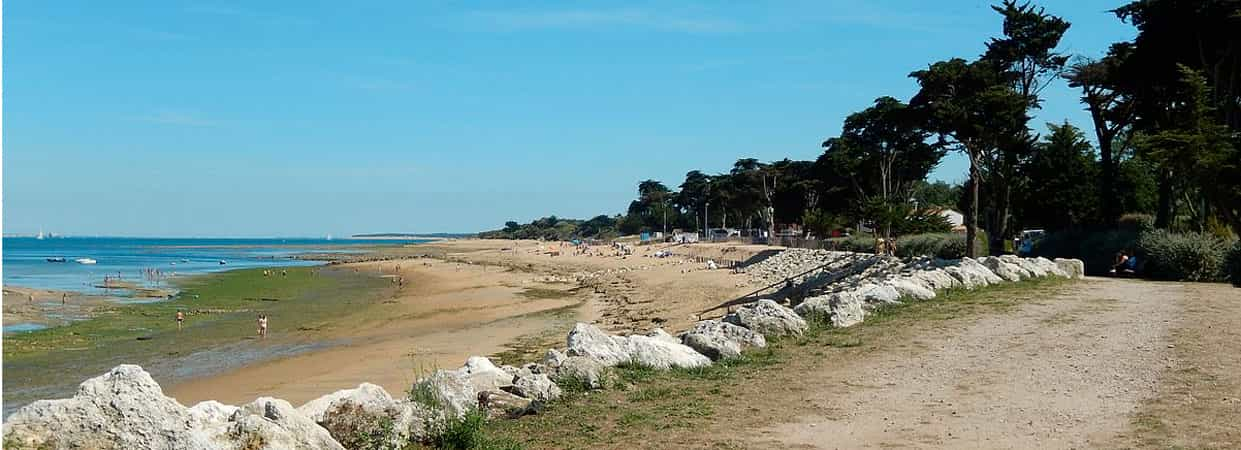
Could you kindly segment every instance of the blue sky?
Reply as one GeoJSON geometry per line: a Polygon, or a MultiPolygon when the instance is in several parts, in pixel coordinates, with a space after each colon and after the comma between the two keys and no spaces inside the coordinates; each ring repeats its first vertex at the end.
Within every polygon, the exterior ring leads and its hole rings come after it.
{"type": "MultiPolygon", "coordinates": [[[[689,169],[723,172],[741,157],[814,159],[823,140],[837,133],[844,117],[886,94],[907,100],[917,88],[907,74],[941,58],[978,56],[988,38],[1000,35],[1001,21],[984,1],[628,2],[384,2],[122,2],[8,1],[4,9],[4,233],[51,231],[72,234],[187,236],[309,236],[387,231],[476,231],[550,214],[576,218],[623,211],[641,179],[654,178],[676,187],[689,169]]],[[[1122,2],[1056,0],[1038,3],[1073,23],[1061,47],[1066,53],[1099,56],[1112,41],[1131,39],[1135,31],[1105,11],[1122,2]]],[[[1048,89],[1036,123],[1067,120],[1090,129],[1075,92],[1060,82],[1048,89]]],[[[966,163],[954,154],[932,176],[939,179],[962,180],[966,163]]]]}

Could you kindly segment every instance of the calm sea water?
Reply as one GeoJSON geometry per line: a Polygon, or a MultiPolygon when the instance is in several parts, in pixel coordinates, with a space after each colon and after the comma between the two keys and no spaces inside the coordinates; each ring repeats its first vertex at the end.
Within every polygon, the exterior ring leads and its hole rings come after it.
{"type": "Polygon", "coordinates": [[[293,255],[309,252],[357,252],[360,246],[389,245],[424,242],[420,240],[378,240],[356,239],[335,240],[295,238],[283,239],[167,238],[74,237],[38,239],[30,237],[3,237],[3,285],[95,293],[103,293],[102,289],[93,287],[108,275],[115,276],[119,273],[126,280],[143,281],[142,271],[149,268],[157,269],[168,275],[182,275],[221,271],[241,268],[314,265],[320,263],[293,259],[293,255]],[[86,265],[73,262],[80,257],[97,260],[96,264],[86,265]],[[48,262],[46,258],[65,258],[67,262],[48,262]]]}

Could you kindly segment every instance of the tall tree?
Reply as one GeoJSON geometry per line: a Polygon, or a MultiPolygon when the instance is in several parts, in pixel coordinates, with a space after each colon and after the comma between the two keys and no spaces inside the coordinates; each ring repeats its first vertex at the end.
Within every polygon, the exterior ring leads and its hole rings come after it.
{"type": "Polygon", "coordinates": [[[923,120],[905,104],[892,97],[880,97],[867,109],[850,115],[845,121],[841,136],[824,141],[825,157],[849,175],[851,183],[869,217],[877,226],[877,235],[891,243],[894,222],[904,218],[913,183],[922,180],[939,162],[946,150],[941,146],[929,143],[933,134],[925,129],[923,120]]]}
{"type": "Polygon", "coordinates": [[[1132,44],[1119,43],[1111,46],[1107,56],[1099,60],[1082,59],[1073,64],[1065,74],[1070,86],[1080,89],[1082,93],[1081,101],[1086,105],[1092,120],[1095,137],[1099,146],[1101,180],[1099,184],[1101,214],[1105,224],[1113,225],[1122,212],[1122,203],[1118,195],[1116,178],[1120,162],[1129,148],[1132,134],[1129,130],[1136,117],[1133,99],[1125,85],[1123,74],[1119,69],[1132,51],[1132,44]]]}
{"type": "Polygon", "coordinates": [[[967,256],[975,256],[979,206],[979,192],[977,180],[982,179],[983,166],[997,151],[1002,140],[1015,135],[1025,126],[1028,101],[1011,88],[1006,78],[987,59],[969,63],[961,58],[933,63],[928,69],[909,74],[920,83],[920,90],[911,101],[911,106],[919,111],[927,125],[927,129],[939,134],[942,145],[949,145],[966,154],[970,163],[969,200],[966,207],[967,256]]]}
{"type": "MultiPolygon", "coordinates": [[[[1003,17],[1003,37],[991,39],[981,59],[990,62],[990,67],[1000,71],[1000,76],[1007,80],[1016,95],[1025,100],[1027,110],[1040,108],[1039,94],[1052,81],[1059,77],[1068,58],[1054,51],[1070,24],[1059,17],[1048,15],[1043,8],[1034,6],[1028,1],[1005,0],[1002,4],[991,8],[1003,17]]],[[[1018,179],[1017,168],[1032,152],[1037,138],[1028,126],[1029,113],[1014,118],[1020,121],[1020,126],[1005,127],[1009,134],[1002,135],[995,152],[984,160],[987,169],[982,180],[991,196],[987,225],[993,253],[1002,253],[1004,242],[1015,233],[1009,228],[1012,213],[1012,193],[1018,179]]]]}

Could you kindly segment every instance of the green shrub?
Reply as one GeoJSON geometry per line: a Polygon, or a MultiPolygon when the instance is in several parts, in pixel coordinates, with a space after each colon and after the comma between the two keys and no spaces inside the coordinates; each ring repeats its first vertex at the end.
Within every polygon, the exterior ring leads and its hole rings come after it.
{"type": "Polygon", "coordinates": [[[1228,252],[1225,263],[1225,275],[1231,282],[1234,286],[1241,287],[1241,240],[1234,243],[1228,252]]]}
{"type": "MultiPolygon", "coordinates": [[[[926,233],[899,237],[897,241],[897,256],[905,257],[924,256],[932,256],[945,259],[958,259],[964,257],[966,253],[966,235],[958,233],[926,233]]],[[[985,235],[981,234],[976,238],[975,247],[976,255],[987,255],[987,241],[985,235]]]]}
{"type": "Polygon", "coordinates": [[[1127,232],[1138,233],[1154,230],[1154,217],[1148,214],[1134,213],[1128,213],[1121,216],[1118,220],[1117,225],[1119,230],[1127,232]]]}
{"type": "Polygon", "coordinates": [[[1143,233],[1138,237],[1136,254],[1143,259],[1139,259],[1140,269],[1147,278],[1184,281],[1217,281],[1223,279],[1224,261],[1228,251],[1229,243],[1223,239],[1207,233],[1173,233],[1162,229],[1143,233]]]}
{"type": "Polygon", "coordinates": [[[520,444],[509,439],[498,439],[488,436],[484,429],[487,419],[486,413],[477,409],[473,409],[461,417],[450,417],[440,423],[428,424],[428,429],[434,430],[428,438],[427,443],[436,449],[463,450],[518,450],[522,448],[520,444]]]}

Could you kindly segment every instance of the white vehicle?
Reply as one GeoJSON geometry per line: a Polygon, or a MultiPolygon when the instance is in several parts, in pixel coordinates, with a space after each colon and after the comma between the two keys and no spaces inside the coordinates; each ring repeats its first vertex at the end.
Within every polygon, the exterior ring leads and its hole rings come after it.
{"type": "Polygon", "coordinates": [[[80,264],[87,265],[93,265],[97,263],[98,262],[94,259],[88,258],[80,258],[73,260],[76,262],[80,264]]]}

